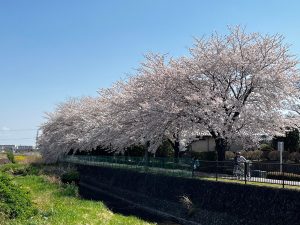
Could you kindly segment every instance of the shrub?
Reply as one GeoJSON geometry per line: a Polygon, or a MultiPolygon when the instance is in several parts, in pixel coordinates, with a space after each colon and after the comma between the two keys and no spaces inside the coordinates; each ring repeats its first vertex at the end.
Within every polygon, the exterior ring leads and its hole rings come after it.
{"type": "Polygon", "coordinates": [[[73,183],[78,184],[80,179],[80,176],[78,172],[73,170],[66,172],[61,175],[61,180],[63,183],[67,183],[69,184],[73,183]]]}
{"type": "Polygon", "coordinates": [[[63,196],[75,197],[79,197],[78,186],[76,186],[73,184],[65,184],[64,183],[63,188],[60,194],[63,196]]]}
{"type": "Polygon", "coordinates": [[[225,154],[225,159],[227,160],[231,160],[235,157],[235,153],[231,151],[226,151],[225,154]]]}
{"type": "Polygon", "coordinates": [[[298,163],[299,161],[300,163],[300,153],[298,152],[292,152],[291,154],[290,152],[289,159],[290,160],[298,163]]]}
{"type": "MultiPolygon", "coordinates": [[[[262,152],[262,154],[261,159],[266,160],[270,160],[269,155],[270,152],[275,151],[276,151],[273,147],[272,145],[268,144],[261,144],[259,150],[263,151],[262,152]]],[[[272,154],[274,155],[275,153],[272,153],[271,156],[272,158],[272,154]]]]}
{"type": "MultiPolygon", "coordinates": [[[[272,151],[268,153],[268,159],[271,160],[278,160],[276,161],[280,160],[280,152],[278,151],[272,151]]],[[[286,151],[284,151],[283,154],[283,160],[287,160],[289,155],[290,154],[286,151]]]]}
{"type": "Polygon", "coordinates": [[[267,174],[267,178],[269,179],[284,180],[282,179],[286,180],[295,181],[300,181],[300,175],[298,174],[290,173],[272,172],[268,172],[267,174]]]}
{"type": "Polygon", "coordinates": [[[9,173],[10,174],[14,174],[14,171],[16,171],[20,169],[20,168],[24,168],[24,166],[23,165],[15,164],[9,163],[11,164],[6,164],[1,166],[0,169],[1,172],[9,173]]]}
{"type": "Polygon", "coordinates": [[[244,150],[238,152],[242,153],[240,154],[246,158],[248,158],[248,152],[244,150]]]}
{"type": "Polygon", "coordinates": [[[271,160],[279,160],[280,156],[279,151],[272,151],[268,153],[268,158],[271,160]]]}
{"type": "Polygon", "coordinates": [[[4,174],[0,174],[0,213],[3,214],[9,218],[16,218],[18,217],[27,218],[35,214],[36,210],[33,206],[27,193],[19,187],[11,182],[10,178],[6,175],[4,174]]]}
{"type": "Polygon", "coordinates": [[[261,144],[260,146],[260,150],[263,151],[274,151],[274,149],[271,145],[267,144],[261,144]]]}
{"type": "Polygon", "coordinates": [[[247,159],[253,160],[257,158],[259,155],[259,153],[258,152],[250,151],[242,150],[241,152],[240,150],[241,155],[245,157],[247,159]]]}
{"type": "Polygon", "coordinates": [[[217,160],[217,153],[216,151],[213,151],[209,152],[191,152],[192,159],[193,158],[195,158],[200,160],[215,161],[217,160]]]}
{"type": "Polygon", "coordinates": [[[9,173],[7,174],[16,175],[20,175],[24,176],[29,175],[38,175],[39,173],[39,168],[36,166],[31,165],[17,164],[5,164],[7,165],[2,165],[0,168],[0,172],[9,173]]]}
{"type": "Polygon", "coordinates": [[[14,155],[12,151],[8,151],[6,154],[8,159],[9,159],[11,163],[15,163],[15,160],[14,155]]]}
{"type": "Polygon", "coordinates": [[[263,151],[259,150],[255,150],[253,151],[249,151],[247,155],[247,159],[254,160],[258,160],[262,159],[263,153],[263,151]]]}

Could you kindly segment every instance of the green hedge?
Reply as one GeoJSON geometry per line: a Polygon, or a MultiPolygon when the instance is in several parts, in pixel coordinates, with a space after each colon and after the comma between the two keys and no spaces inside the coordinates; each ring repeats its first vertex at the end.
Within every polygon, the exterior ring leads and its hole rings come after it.
{"type": "Polygon", "coordinates": [[[35,214],[36,210],[33,206],[27,193],[19,187],[17,185],[13,184],[11,180],[7,175],[3,174],[0,173],[0,213],[5,215],[6,217],[11,218],[15,218],[19,217],[23,218],[27,218],[35,214]]]}

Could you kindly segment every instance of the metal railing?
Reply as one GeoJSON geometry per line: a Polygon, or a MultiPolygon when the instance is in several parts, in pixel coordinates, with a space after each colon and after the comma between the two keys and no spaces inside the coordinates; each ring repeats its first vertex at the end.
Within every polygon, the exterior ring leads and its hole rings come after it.
{"type": "Polygon", "coordinates": [[[92,165],[134,170],[139,172],[143,172],[159,174],[165,174],[174,176],[194,178],[204,178],[213,179],[217,181],[226,180],[236,181],[246,183],[257,182],[282,185],[283,189],[287,185],[296,186],[300,186],[300,164],[294,164],[262,162],[246,162],[235,165],[232,161],[214,161],[194,160],[190,158],[180,158],[176,160],[172,158],[148,158],[148,160],[142,157],[110,156],[66,156],[61,161],[78,164],[88,165],[92,165]]]}
{"type": "Polygon", "coordinates": [[[296,186],[300,186],[300,164],[296,164],[261,162],[253,162],[249,161],[235,165],[232,161],[213,162],[211,161],[199,161],[195,163],[194,170],[194,177],[215,177],[216,180],[220,180],[222,179],[243,181],[246,184],[252,182],[275,184],[282,185],[283,189],[287,185],[296,186]]]}
{"type": "Polygon", "coordinates": [[[137,157],[115,156],[67,156],[63,158],[62,157],[61,161],[71,163],[86,165],[106,166],[107,167],[127,169],[134,170],[139,172],[143,172],[159,174],[166,174],[175,176],[186,177],[192,177],[192,166],[193,164],[191,159],[179,159],[176,161],[171,158],[154,158],[150,157],[148,160],[142,157],[137,157]]]}

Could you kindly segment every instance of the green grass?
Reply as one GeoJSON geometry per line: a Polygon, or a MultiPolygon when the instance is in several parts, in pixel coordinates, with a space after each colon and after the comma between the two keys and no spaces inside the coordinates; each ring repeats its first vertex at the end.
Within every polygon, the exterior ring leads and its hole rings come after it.
{"type": "Polygon", "coordinates": [[[13,181],[21,186],[28,191],[36,208],[38,209],[38,214],[26,220],[23,219],[7,221],[1,224],[20,225],[41,225],[45,224],[50,225],[59,225],[63,224],[67,225],[84,224],[92,225],[96,224],[115,225],[119,224],[122,225],[135,225],[151,224],[132,216],[126,216],[115,214],[108,209],[102,202],[96,201],[83,200],[78,197],[77,191],[77,187],[73,185],[68,185],[58,184],[56,179],[52,177],[31,175],[29,176],[20,176],[14,177],[13,181]]]}

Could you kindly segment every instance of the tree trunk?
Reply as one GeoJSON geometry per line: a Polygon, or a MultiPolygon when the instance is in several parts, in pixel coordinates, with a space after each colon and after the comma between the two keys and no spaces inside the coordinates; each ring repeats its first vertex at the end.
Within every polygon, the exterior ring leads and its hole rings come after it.
{"type": "Polygon", "coordinates": [[[149,154],[148,149],[150,145],[149,141],[148,143],[147,141],[144,154],[144,164],[147,168],[149,164],[149,154]]]}
{"type": "Polygon", "coordinates": [[[180,144],[179,141],[175,141],[174,148],[174,162],[177,163],[179,162],[179,148],[180,144]]]}
{"type": "Polygon", "coordinates": [[[228,143],[227,143],[226,139],[222,138],[217,138],[215,139],[216,149],[217,153],[218,161],[224,161],[225,159],[225,151],[226,151],[228,147],[228,143]]]}

